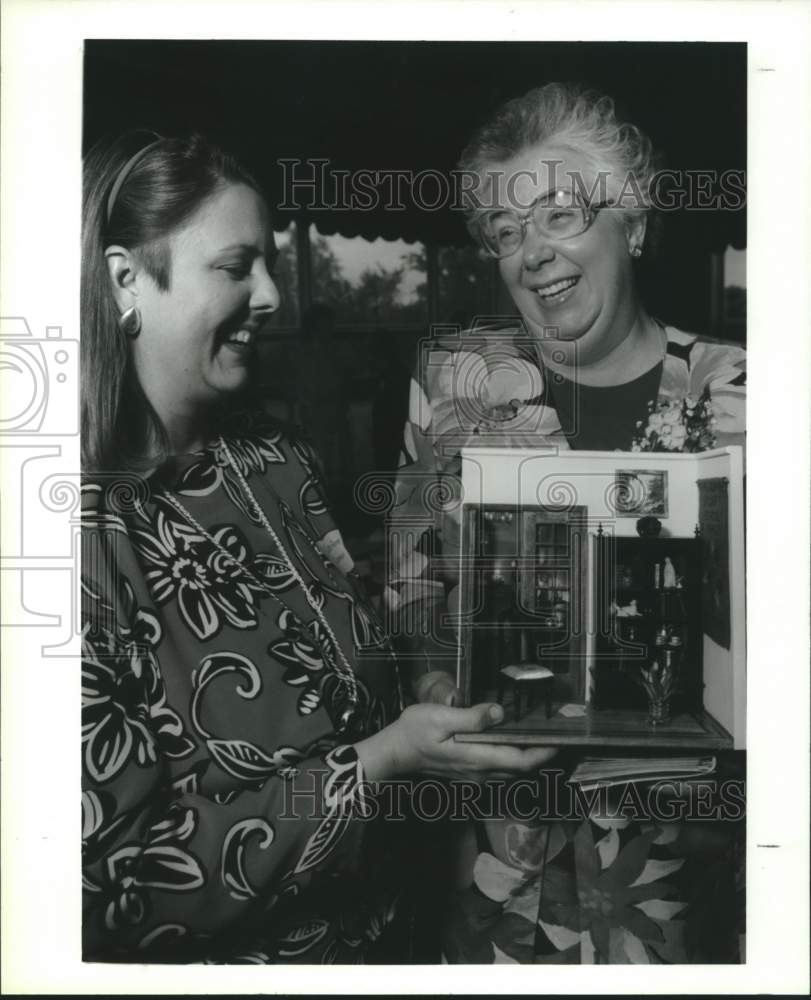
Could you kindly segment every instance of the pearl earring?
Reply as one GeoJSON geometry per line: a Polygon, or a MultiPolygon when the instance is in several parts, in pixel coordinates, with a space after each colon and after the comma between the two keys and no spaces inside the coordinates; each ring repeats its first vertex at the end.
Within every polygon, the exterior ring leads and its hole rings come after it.
{"type": "Polygon", "coordinates": [[[630,248],[630,255],[634,258],[640,258],[642,254],[642,248],[638,245],[630,248]]]}

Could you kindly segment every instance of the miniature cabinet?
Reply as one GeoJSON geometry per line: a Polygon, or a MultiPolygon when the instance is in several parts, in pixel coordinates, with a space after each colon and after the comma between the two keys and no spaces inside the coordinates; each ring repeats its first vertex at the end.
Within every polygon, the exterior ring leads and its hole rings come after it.
{"type": "Polygon", "coordinates": [[[585,652],[585,528],[580,511],[557,512],[553,509],[542,511],[490,506],[469,512],[469,535],[476,550],[475,569],[465,577],[470,596],[467,607],[476,608],[469,623],[476,635],[475,655],[476,668],[469,673],[467,699],[478,700],[491,697],[498,684],[497,672],[507,663],[524,660],[542,661],[554,674],[554,698],[569,701],[584,697],[584,680],[579,665],[585,652]]]}
{"type": "Polygon", "coordinates": [[[645,691],[633,680],[640,667],[659,655],[662,661],[671,663],[679,678],[679,685],[672,697],[673,711],[700,712],[703,692],[701,608],[701,539],[651,538],[618,538],[602,533],[594,539],[595,572],[594,576],[596,621],[594,658],[590,670],[592,685],[592,703],[595,709],[646,709],[645,691]]]}

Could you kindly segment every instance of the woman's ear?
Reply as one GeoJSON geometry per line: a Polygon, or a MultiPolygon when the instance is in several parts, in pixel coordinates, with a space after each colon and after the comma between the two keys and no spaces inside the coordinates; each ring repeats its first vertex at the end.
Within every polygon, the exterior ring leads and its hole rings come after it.
{"type": "Polygon", "coordinates": [[[630,218],[626,219],[626,232],[629,252],[632,256],[637,257],[641,255],[643,247],[647,225],[647,213],[634,213],[630,218]]]}
{"type": "Polygon", "coordinates": [[[137,304],[137,279],[139,271],[138,265],[130,251],[120,246],[114,245],[105,249],[105,257],[114,297],[119,308],[122,313],[137,304]]]}

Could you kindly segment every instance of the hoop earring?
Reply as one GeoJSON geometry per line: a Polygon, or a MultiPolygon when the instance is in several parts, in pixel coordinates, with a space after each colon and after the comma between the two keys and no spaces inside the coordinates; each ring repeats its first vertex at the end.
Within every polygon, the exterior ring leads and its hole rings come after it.
{"type": "Polygon", "coordinates": [[[638,245],[630,248],[630,254],[632,257],[637,259],[641,257],[642,253],[642,248],[638,245]]]}
{"type": "Polygon", "coordinates": [[[121,314],[118,318],[118,324],[120,329],[128,338],[133,339],[137,338],[140,334],[142,321],[140,312],[136,306],[132,306],[121,314]]]}

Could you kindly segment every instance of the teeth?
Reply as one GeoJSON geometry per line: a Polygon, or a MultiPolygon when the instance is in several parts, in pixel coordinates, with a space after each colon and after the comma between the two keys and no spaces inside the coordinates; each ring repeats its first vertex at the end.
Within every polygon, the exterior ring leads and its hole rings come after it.
{"type": "Polygon", "coordinates": [[[245,330],[239,330],[228,338],[228,342],[234,342],[242,344],[249,344],[252,338],[252,334],[245,330]]]}
{"type": "Polygon", "coordinates": [[[558,294],[567,289],[574,286],[577,280],[576,278],[564,279],[553,284],[537,290],[537,293],[540,297],[545,298],[558,294]]]}

